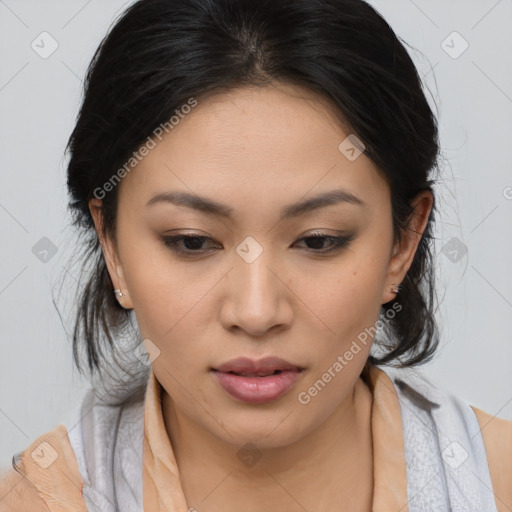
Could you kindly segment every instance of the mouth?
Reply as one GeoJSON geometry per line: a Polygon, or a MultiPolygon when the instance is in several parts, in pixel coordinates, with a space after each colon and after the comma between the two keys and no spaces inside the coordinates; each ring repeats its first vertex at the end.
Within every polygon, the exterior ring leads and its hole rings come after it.
{"type": "Polygon", "coordinates": [[[305,368],[288,362],[279,358],[266,358],[257,362],[246,358],[239,358],[210,369],[220,386],[232,397],[240,401],[248,403],[263,403],[276,400],[284,395],[292,388],[303,372],[305,368]]]}
{"type": "Polygon", "coordinates": [[[278,374],[285,371],[301,371],[305,369],[298,365],[289,362],[283,359],[276,357],[267,357],[257,361],[244,357],[240,357],[211,368],[211,370],[226,373],[231,373],[244,376],[260,376],[262,377],[274,374],[278,374]]]}
{"type": "MultiPolygon", "coordinates": [[[[249,372],[251,373],[243,372],[233,372],[235,371],[223,372],[244,377],[266,377],[272,375],[277,375],[283,372],[285,370],[281,370],[277,369],[271,372],[267,371],[259,372],[249,372]]],[[[213,371],[217,371],[219,370],[215,370],[213,371]]]]}

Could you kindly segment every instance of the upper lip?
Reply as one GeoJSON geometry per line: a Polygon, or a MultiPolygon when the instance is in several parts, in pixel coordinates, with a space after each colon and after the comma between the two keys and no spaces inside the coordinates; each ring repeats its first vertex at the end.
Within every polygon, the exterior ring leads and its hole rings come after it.
{"type": "Polygon", "coordinates": [[[240,357],[231,360],[212,369],[220,372],[249,373],[272,372],[279,370],[303,370],[303,368],[299,366],[277,357],[266,357],[259,360],[255,360],[245,357],[240,357]]]}

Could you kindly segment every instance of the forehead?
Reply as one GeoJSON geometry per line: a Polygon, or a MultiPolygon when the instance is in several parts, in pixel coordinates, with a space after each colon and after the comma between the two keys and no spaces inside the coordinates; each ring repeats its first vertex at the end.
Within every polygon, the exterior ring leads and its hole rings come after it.
{"type": "Polygon", "coordinates": [[[214,95],[202,100],[165,135],[121,182],[120,201],[143,207],[155,194],[179,190],[215,198],[224,203],[232,204],[246,200],[264,207],[278,199],[282,203],[290,203],[287,199],[298,199],[308,194],[341,187],[358,196],[375,196],[386,184],[371,160],[362,154],[355,160],[349,160],[338,147],[351,134],[328,102],[307,89],[286,85],[262,87],[245,87],[214,95]]]}

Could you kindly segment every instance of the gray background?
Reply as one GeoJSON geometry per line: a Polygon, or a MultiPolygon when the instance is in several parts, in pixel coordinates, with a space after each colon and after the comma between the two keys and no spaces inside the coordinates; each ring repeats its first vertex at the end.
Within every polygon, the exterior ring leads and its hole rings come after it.
{"type": "MultiPolygon", "coordinates": [[[[68,220],[64,148],[80,104],[82,77],[97,45],[120,12],[131,2],[96,0],[39,1],[0,0],[0,170],[0,227],[3,242],[0,257],[0,338],[0,469],[9,467],[12,454],[27,447],[36,437],[58,425],[70,409],[79,403],[87,384],[73,368],[69,338],[73,295],[68,285],[58,292],[63,274],[69,283],[76,279],[77,269],[66,267],[76,241],[68,220]],[[38,45],[51,50],[50,36],[39,36],[46,30],[59,46],[48,58],[42,58],[30,45],[38,45]],[[37,250],[48,246],[47,237],[58,251],[45,262],[36,256],[37,250]],[[64,329],[51,300],[56,295],[66,324],[64,329]]],[[[423,367],[422,372],[439,385],[493,415],[512,420],[512,340],[506,323],[512,312],[512,289],[510,220],[512,215],[512,182],[511,161],[512,75],[510,63],[512,52],[512,2],[508,0],[375,0],[371,1],[400,36],[416,49],[410,52],[425,80],[427,96],[438,104],[443,158],[442,180],[437,190],[440,207],[436,234],[439,295],[444,298],[437,316],[442,330],[442,344],[435,360],[423,367]]]]}

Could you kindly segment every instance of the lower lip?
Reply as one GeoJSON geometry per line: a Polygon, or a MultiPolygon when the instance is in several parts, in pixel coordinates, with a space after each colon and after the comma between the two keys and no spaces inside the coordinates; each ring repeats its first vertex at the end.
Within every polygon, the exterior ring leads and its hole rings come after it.
{"type": "Polygon", "coordinates": [[[248,403],[264,403],[279,398],[288,392],[301,375],[301,371],[297,370],[286,370],[278,374],[261,377],[240,376],[235,374],[216,371],[213,372],[224,390],[228,392],[233,397],[248,403]]]}

